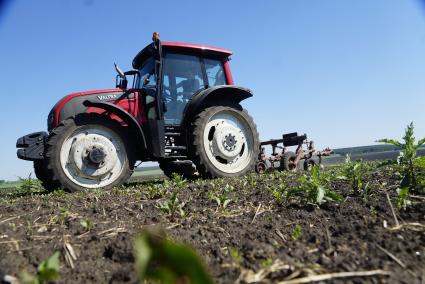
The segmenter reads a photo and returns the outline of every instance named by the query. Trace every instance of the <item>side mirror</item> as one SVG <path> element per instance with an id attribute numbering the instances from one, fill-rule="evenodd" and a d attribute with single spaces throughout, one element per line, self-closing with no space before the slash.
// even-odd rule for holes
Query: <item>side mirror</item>
<path id="1" fill-rule="evenodd" d="M 128 84 L 128 81 L 125 76 L 123 77 L 122 77 L 119 75 L 117 75 L 116 78 L 116 88 L 126 89 Z"/>

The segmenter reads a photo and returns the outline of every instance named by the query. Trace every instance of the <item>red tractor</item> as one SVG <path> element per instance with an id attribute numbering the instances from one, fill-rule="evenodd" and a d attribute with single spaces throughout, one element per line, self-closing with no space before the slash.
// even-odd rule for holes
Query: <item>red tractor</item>
<path id="1" fill-rule="evenodd" d="M 136 161 L 158 161 L 161 168 L 168 177 L 174 172 L 186 176 L 197 174 L 207 178 L 239 176 L 253 169 L 258 156 L 260 143 L 256 126 L 249 114 L 241 107 L 240 102 L 252 96 L 252 92 L 248 89 L 234 85 L 229 65 L 230 50 L 199 45 L 159 41 L 159 33 L 154 33 L 153 42 L 140 51 L 132 61 L 133 71 L 122 72 L 117 66 L 116 88 L 76 93 L 66 96 L 57 103 L 50 112 L 47 120 L 48 132 L 38 132 L 26 135 L 17 140 L 18 155 L 20 159 L 33 161 L 36 176 L 47 189 L 63 188 L 73 192 L 87 188 L 111 188 L 125 182 L 131 176 Z M 128 88 L 128 77 L 132 80 L 132 85 Z"/>

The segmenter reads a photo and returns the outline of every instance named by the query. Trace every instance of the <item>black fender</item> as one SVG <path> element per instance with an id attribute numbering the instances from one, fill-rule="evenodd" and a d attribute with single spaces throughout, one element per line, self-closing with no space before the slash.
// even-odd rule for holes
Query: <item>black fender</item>
<path id="1" fill-rule="evenodd" d="M 209 105 L 220 105 L 226 102 L 236 103 L 237 104 L 246 99 L 253 96 L 253 92 L 249 89 L 237 86 L 229 85 L 220 85 L 218 86 L 210 87 L 195 94 L 191 99 L 187 105 L 184 112 L 183 117 L 182 125 L 187 126 L 193 119 L 195 115 L 202 111 L 203 107 Z"/>
<path id="2" fill-rule="evenodd" d="M 142 145 L 143 149 L 147 149 L 146 139 L 143 130 L 140 125 L 132 115 L 122 108 L 114 104 L 106 102 L 98 102 L 87 100 L 86 99 L 83 103 L 84 106 L 89 107 L 94 107 L 103 109 L 120 117 L 129 127 L 132 130 L 136 133 L 136 137 L 138 145 Z"/>

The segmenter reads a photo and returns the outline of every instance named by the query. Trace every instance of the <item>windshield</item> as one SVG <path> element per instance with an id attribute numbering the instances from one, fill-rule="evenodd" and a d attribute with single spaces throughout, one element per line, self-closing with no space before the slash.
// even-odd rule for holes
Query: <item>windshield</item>
<path id="1" fill-rule="evenodd" d="M 156 85 L 156 81 L 154 63 L 154 59 L 152 58 L 147 58 L 139 70 L 140 75 L 138 84 L 137 84 L 139 88 L 148 87 L 155 87 Z"/>

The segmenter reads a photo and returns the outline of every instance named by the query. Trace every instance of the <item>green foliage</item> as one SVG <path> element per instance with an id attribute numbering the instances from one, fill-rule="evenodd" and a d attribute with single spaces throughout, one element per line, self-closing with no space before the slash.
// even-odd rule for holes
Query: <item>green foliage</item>
<path id="1" fill-rule="evenodd" d="M 160 210 L 170 215 L 174 218 L 174 217 L 178 216 L 183 217 L 185 216 L 185 213 L 183 209 L 186 204 L 187 203 L 181 202 L 180 202 L 177 196 L 176 192 L 171 193 L 171 194 L 167 200 L 159 202 L 159 206 Z"/>
<path id="2" fill-rule="evenodd" d="M 227 183 L 221 188 L 216 188 L 208 194 L 209 199 L 211 199 L 215 201 L 217 205 L 217 211 L 225 211 L 227 207 L 232 200 L 229 196 L 230 192 L 233 191 L 234 187 Z"/>
<path id="3" fill-rule="evenodd" d="M 38 265 L 37 274 L 36 276 L 31 275 L 24 271 L 21 275 L 21 282 L 29 284 L 34 284 L 49 283 L 56 280 L 58 278 L 60 265 L 59 261 L 59 257 L 60 253 L 56 252 Z"/>
<path id="4" fill-rule="evenodd" d="M 425 142 L 425 138 L 421 139 L 417 142 L 414 136 L 414 126 L 412 121 L 407 127 L 405 131 L 405 135 L 403 137 L 403 143 L 393 139 L 381 139 L 377 141 L 382 143 L 389 144 L 399 147 L 401 150 L 400 155 L 398 159 L 399 164 L 402 166 L 403 178 L 400 185 L 401 188 L 398 191 L 399 194 L 397 203 L 399 207 L 405 207 L 409 203 L 408 200 L 411 191 L 417 191 L 423 189 L 425 185 L 423 181 L 422 170 L 420 168 L 418 172 L 418 166 L 414 166 L 419 164 L 419 169 L 422 162 L 417 163 L 417 151 Z"/>
<path id="5" fill-rule="evenodd" d="M 281 202 L 283 198 L 287 192 L 288 188 L 286 183 L 283 181 L 281 181 L 276 184 L 270 187 L 266 187 L 270 190 L 272 196 L 277 202 Z"/>
<path id="6" fill-rule="evenodd" d="M 273 260 L 270 258 L 266 258 L 268 259 L 262 260 L 260 264 L 261 268 L 265 269 L 269 269 L 273 264 Z"/>
<path id="7" fill-rule="evenodd" d="M 342 171 L 342 177 L 346 178 L 350 183 L 352 188 L 355 192 L 362 193 L 366 194 L 368 189 L 368 183 L 365 183 L 365 175 L 369 172 L 369 168 L 366 163 L 365 163 L 361 161 L 355 161 L 353 162 L 348 158 L 345 165 L 343 166 Z"/>
<path id="8" fill-rule="evenodd" d="M 228 250 L 231 257 L 234 262 L 238 265 L 240 265 L 241 261 L 242 261 L 242 257 L 240 253 L 237 249 L 233 247 L 229 247 L 229 249 Z"/>
<path id="9" fill-rule="evenodd" d="M 90 231 L 92 228 L 93 230 L 94 225 L 92 221 L 88 219 L 83 219 L 81 220 L 80 221 L 80 225 L 85 229 L 83 230 Z"/>
<path id="10" fill-rule="evenodd" d="M 187 185 L 187 181 L 183 176 L 173 172 L 171 180 L 172 184 L 176 187 L 181 188 Z"/>
<path id="11" fill-rule="evenodd" d="M 137 237 L 135 241 L 135 264 L 140 280 L 150 280 L 159 282 L 164 284 L 179 283 L 190 283 L 194 284 L 199 283 L 212 284 L 213 282 L 211 278 L 208 274 L 201 260 L 192 249 L 185 245 L 174 242 L 145 232 Z"/>
<path id="12" fill-rule="evenodd" d="M 295 240 L 299 240 L 297 239 L 301 238 L 302 234 L 302 227 L 300 225 L 296 225 L 293 230 L 291 236 L 292 239 Z"/>
<path id="13" fill-rule="evenodd" d="M 407 206 L 411 204 L 411 202 L 409 199 L 409 187 L 404 187 L 400 188 L 397 188 L 398 197 L 397 200 L 397 207 L 400 208 L 406 209 Z"/>
<path id="14" fill-rule="evenodd" d="M 32 176 L 31 172 L 28 176 L 28 178 L 24 178 L 18 177 L 21 183 L 19 187 L 19 189 L 25 192 L 28 192 L 41 189 L 41 186 L 38 180 L 31 177 Z"/>
<path id="15" fill-rule="evenodd" d="M 305 174 L 298 179 L 300 185 L 287 191 L 287 196 L 291 197 L 295 196 L 308 203 L 315 204 L 319 205 L 327 201 L 338 201 L 342 200 L 342 196 L 335 192 L 330 189 L 329 187 L 331 176 L 327 173 L 321 170 L 319 166 L 315 165 L 309 174 Z"/>

